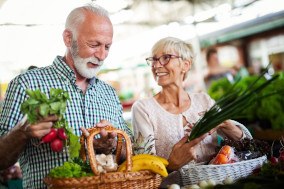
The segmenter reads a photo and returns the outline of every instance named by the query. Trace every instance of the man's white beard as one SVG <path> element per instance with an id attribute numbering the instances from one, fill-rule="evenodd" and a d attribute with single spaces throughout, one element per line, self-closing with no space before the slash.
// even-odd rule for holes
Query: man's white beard
<path id="1" fill-rule="evenodd" d="M 97 58 L 93 57 L 87 58 L 82 58 L 78 55 L 75 57 L 73 57 L 74 63 L 75 68 L 80 75 L 86 78 L 90 79 L 96 76 L 97 74 L 100 70 L 101 66 L 103 63 L 102 61 L 98 61 Z M 99 65 L 98 67 L 94 68 L 90 68 L 87 66 L 88 62 L 90 62 Z"/>
<path id="2" fill-rule="evenodd" d="M 78 54 L 78 50 L 77 41 L 73 41 L 72 47 L 71 48 L 71 52 L 73 59 L 75 68 L 78 73 L 82 76 L 86 78 L 90 79 L 96 76 L 98 72 L 99 72 L 102 65 L 103 65 L 103 61 L 99 61 L 97 58 L 93 57 L 85 58 L 81 58 Z M 89 68 L 87 64 L 88 64 L 88 62 L 98 65 L 98 67 L 94 68 Z"/>

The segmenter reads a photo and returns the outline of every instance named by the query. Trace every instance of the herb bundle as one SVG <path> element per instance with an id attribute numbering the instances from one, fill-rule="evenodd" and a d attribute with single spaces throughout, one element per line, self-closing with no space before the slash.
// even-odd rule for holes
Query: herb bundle
<path id="1" fill-rule="evenodd" d="M 68 124 L 67 120 L 63 116 L 66 110 L 67 104 L 67 100 L 69 100 L 69 96 L 68 92 L 64 91 L 65 90 L 52 88 L 50 90 L 49 99 L 46 94 L 37 89 L 33 91 L 27 88 L 26 93 L 29 97 L 29 98 L 21 104 L 21 112 L 27 115 L 27 119 L 30 124 L 34 124 L 43 118 L 49 115 L 56 115 L 58 118 L 50 132 L 42 138 L 39 144 L 46 143 L 50 143 L 51 148 L 54 152 L 58 152 L 62 151 L 63 147 L 63 141 L 68 147 L 70 158 L 74 158 L 79 156 L 80 143 L 79 142 L 79 137 L 74 134 L 72 128 Z"/>
<path id="2" fill-rule="evenodd" d="M 275 75 L 268 79 L 264 82 L 258 85 L 258 81 L 267 73 L 268 68 L 261 74 L 255 80 L 247 89 L 242 92 L 239 91 L 242 91 L 235 88 L 238 81 L 234 84 L 230 90 L 221 98 L 207 111 L 205 113 L 203 117 L 199 119 L 193 128 L 189 137 L 188 138 L 189 141 L 201 136 L 217 126 L 223 122 L 236 116 L 241 115 L 244 109 L 248 108 L 253 103 L 263 98 L 276 94 L 283 93 L 283 90 L 275 90 L 263 95 L 258 94 L 271 83 L 279 77 L 279 75 Z"/>

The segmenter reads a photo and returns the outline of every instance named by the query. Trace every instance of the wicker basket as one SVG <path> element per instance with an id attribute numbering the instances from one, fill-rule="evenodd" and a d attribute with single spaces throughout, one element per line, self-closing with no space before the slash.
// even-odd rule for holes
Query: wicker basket
<path id="1" fill-rule="evenodd" d="M 82 147 L 81 148 L 80 156 L 85 162 L 87 153 L 84 146 L 87 145 L 87 149 L 90 162 L 91 168 L 95 176 L 90 176 L 78 178 L 55 178 L 47 177 L 43 179 L 48 188 L 53 189 L 105 189 L 155 189 L 159 187 L 163 178 L 159 175 L 146 170 L 137 172 L 131 172 L 132 164 L 131 155 L 132 157 L 132 150 L 131 143 L 130 139 L 126 133 L 122 131 L 109 126 L 103 128 L 108 132 L 116 132 L 118 137 L 116 152 L 116 159 L 118 160 L 121 154 L 123 139 L 125 139 L 126 147 L 126 172 L 118 172 L 100 173 L 97 168 L 97 164 L 95 156 L 95 152 L 93 146 L 93 140 L 95 135 L 99 134 L 102 128 L 94 128 L 88 129 L 90 134 L 87 138 L 87 142 L 85 142 L 85 139 L 82 135 L 80 141 Z"/>
<path id="2" fill-rule="evenodd" d="M 238 162 L 230 164 L 216 165 L 189 165 L 185 167 L 183 167 L 180 171 L 183 184 L 184 185 L 189 185 L 198 184 L 200 181 L 212 179 L 217 183 L 221 183 L 227 178 L 233 179 L 233 181 L 234 181 L 241 178 L 246 177 L 253 173 L 254 170 L 261 167 L 263 163 L 267 160 L 267 156 L 263 156 L 261 157 L 249 160 Z"/>

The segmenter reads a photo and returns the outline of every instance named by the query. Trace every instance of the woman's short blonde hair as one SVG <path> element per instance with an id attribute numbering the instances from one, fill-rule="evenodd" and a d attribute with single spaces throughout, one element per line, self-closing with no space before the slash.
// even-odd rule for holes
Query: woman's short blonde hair
<path id="1" fill-rule="evenodd" d="M 169 53 L 173 52 L 177 53 L 178 56 L 182 57 L 183 60 L 187 60 L 191 62 L 192 65 L 194 62 L 194 53 L 193 49 L 192 44 L 186 41 L 182 40 L 178 38 L 172 37 L 165 37 L 156 42 L 152 48 L 152 52 L 151 50 L 152 56 L 153 56 L 162 50 L 165 53 Z M 189 72 L 187 72 L 184 79 L 187 77 L 188 73 Z"/>

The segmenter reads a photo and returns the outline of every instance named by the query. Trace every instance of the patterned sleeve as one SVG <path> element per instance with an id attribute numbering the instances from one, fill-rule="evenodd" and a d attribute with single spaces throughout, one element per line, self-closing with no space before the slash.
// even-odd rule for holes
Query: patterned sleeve
<path id="1" fill-rule="evenodd" d="M 157 154 L 156 153 L 155 144 L 154 133 L 154 129 L 150 121 L 149 116 L 146 110 L 144 105 L 138 100 L 133 104 L 131 112 L 132 113 L 131 117 L 134 134 L 134 139 L 135 143 L 134 145 L 142 147 L 145 149 L 149 149 L 149 151 L 145 153 Z"/>
<path id="2" fill-rule="evenodd" d="M 25 99 L 26 97 L 25 92 L 25 88 L 22 87 L 19 76 L 9 83 L 8 88 L 6 92 L 5 97 L 3 108 L 1 113 L 0 124 L 0 135 L 4 135 L 5 134 L 15 126 L 22 119 L 23 115 L 20 111 L 20 107 L 22 103 Z"/>

